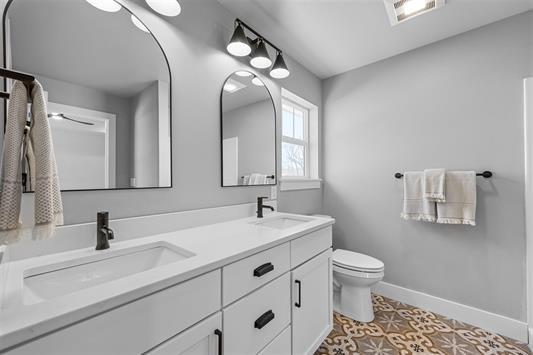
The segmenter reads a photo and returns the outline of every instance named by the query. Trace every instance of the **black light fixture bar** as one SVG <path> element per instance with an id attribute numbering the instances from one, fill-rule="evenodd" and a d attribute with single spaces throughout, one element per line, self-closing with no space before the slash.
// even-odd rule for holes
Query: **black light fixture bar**
<path id="1" fill-rule="evenodd" d="M 282 52 L 281 49 L 280 49 L 271 42 L 264 37 L 248 25 L 238 18 L 234 22 L 239 24 L 248 30 L 256 36 L 258 38 L 254 40 L 261 39 L 278 52 L 280 53 Z"/>

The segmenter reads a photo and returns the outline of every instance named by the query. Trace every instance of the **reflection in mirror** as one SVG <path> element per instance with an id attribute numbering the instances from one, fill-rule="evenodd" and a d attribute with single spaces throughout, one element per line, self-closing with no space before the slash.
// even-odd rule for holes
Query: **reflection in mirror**
<path id="1" fill-rule="evenodd" d="M 158 43 L 142 22 L 117 3 L 115 11 L 105 11 L 85 0 L 14 0 L 7 6 L 4 26 L 6 53 L 4 67 L 33 74 L 42 84 L 48 99 L 48 112 L 62 190 L 171 187 L 171 124 L 170 101 L 170 73 L 166 58 Z M 7 92 L 12 83 L 7 82 Z"/>
<path id="2" fill-rule="evenodd" d="M 239 71 L 234 73 L 225 81 L 221 96 L 222 180 L 222 186 L 276 185 L 276 121 L 274 104 L 269 92 L 260 78 L 247 71 Z"/>

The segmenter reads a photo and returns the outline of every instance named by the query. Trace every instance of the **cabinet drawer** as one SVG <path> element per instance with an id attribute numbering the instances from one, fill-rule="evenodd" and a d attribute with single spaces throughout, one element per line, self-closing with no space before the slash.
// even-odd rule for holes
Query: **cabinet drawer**
<path id="1" fill-rule="evenodd" d="M 289 325 L 284 331 L 280 334 L 257 355 L 287 355 L 291 354 L 291 329 Z"/>
<path id="2" fill-rule="evenodd" d="M 189 355 L 194 354 L 217 355 L 221 355 L 221 350 L 219 350 L 219 344 L 221 344 L 222 328 L 222 317 L 221 312 L 217 312 L 216 314 L 170 339 L 143 355 Z"/>
<path id="3" fill-rule="evenodd" d="M 287 273 L 223 310 L 224 347 L 224 355 L 243 355 L 256 354 L 278 335 L 290 322 L 290 275 Z"/>
<path id="4" fill-rule="evenodd" d="M 221 289 L 221 274 L 219 269 L 155 293 L 87 320 L 75 324 L 12 350 L 7 354 L 54 354 L 111 354 L 115 355 L 126 354 L 139 354 L 152 348 L 220 309 Z"/>
<path id="5" fill-rule="evenodd" d="M 319 254 L 325 250 L 332 247 L 332 226 L 315 231 L 304 236 L 291 241 L 291 268 L 294 268 L 306 261 Z"/>
<path id="6" fill-rule="evenodd" d="M 248 293 L 281 275 L 289 270 L 290 266 L 290 247 L 288 242 L 279 246 L 272 248 L 226 266 L 222 269 L 223 277 L 223 302 L 224 306 L 229 304 Z"/>

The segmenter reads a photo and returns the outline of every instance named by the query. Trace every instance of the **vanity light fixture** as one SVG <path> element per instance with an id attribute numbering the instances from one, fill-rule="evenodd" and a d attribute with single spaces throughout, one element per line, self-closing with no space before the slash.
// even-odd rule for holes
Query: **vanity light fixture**
<path id="1" fill-rule="evenodd" d="M 252 82 L 254 85 L 262 87 L 266 85 L 256 76 L 254 76 L 254 79 L 253 77 Z"/>
<path id="2" fill-rule="evenodd" d="M 264 42 L 263 39 L 259 39 L 255 47 L 252 51 L 251 55 L 250 64 L 254 67 L 260 69 L 264 69 L 269 67 L 273 64 L 269 56 L 268 51 Z"/>
<path id="3" fill-rule="evenodd" d="M 88 3 L 100 10 L 108 12 L 118 12 L 122 7 L 120 4 L 113 0 L 86 0 Z"/>
<path id="4" fill-rule="evenodd" d="M 250 57 L 250 65 L 259 69 L 265 69 L 271 67 L 270 72 L 270 77 L 277 79 L 282 79 L 288 77 L 290 73 L 284 60 L 281 50 L 250 27 L 239 19 L 236 19 L 234 25 L 234 32 L 226 48 L 229 53 L 235 56 L 242 57 L 249 55 Z M 267 44 L 277 52 L 274 65 L 273 65 L 267 48 Z M 252 33 L 256 39 L 252 39 L 246 36 L 245 29 Z"/>
<path id="5" fill-rule="evenodd" d="M 281 52 L 278 52 L 273 66 L 270 72 L 270 76 L 276 79 L 282 79 L 288 77 L 290 73 L 287 67 Z"/>
<path id="6" fill-rule="evenodd" d="M 226 48 L 230 54 L 240 57 L 249 55 L 251 53 L 252 49 L 250 45 L 242 27 L 240 23 L 236 23 L 235 29 L 233 34 Z"/>
<path id="7" fill-rule="evenodd" d="M 132 13 L 131 18 L 131 20 L 134 25 L 139 29 L 144 32 L 149 33 L 149 31 L 145 25 L 134 15 Z"/>
<path id="8" fill-rule="evenodd" d="M 442 7 L 446 4 L 446 0 L 384 0 L 385 7 L 391 24 L 393 26 L 410 19 Z"/>
<path id="9" fill-rule="evenodd" d="M 177 0 L 145 0 L 148 5 L 155 11 L 160 14 L 165 16 L 172 17 L 178 16 L 181 12 L 181 6 Z"/>
<path id="10" fill-rule="evenodd" d="M 239 71 L 235 72 L 236 75 L 242 77 L 248 77 L 253 75 L 253 74 L 247 71 Z"/>

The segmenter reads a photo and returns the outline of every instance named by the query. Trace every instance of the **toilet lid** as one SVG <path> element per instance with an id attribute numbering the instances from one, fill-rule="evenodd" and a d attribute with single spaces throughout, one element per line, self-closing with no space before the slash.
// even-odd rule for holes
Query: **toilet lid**
<path id="1" fill-rule="evenodd" d="M 333 253 L 333 263 L 344 268 L 355 270 L 378 272 L 382 271 L 384 268 L 384 263 L 377 259 L 364 254 L 354 252 L 346 250 L 340 249 L 336 249 Z"/>

